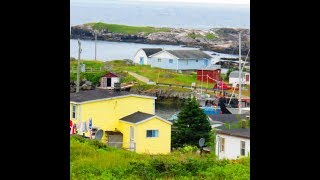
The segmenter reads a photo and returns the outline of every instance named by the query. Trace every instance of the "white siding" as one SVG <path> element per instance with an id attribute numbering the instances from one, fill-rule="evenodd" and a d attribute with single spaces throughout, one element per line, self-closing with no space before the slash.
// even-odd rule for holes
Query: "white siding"
<path id="1" fill-rule="evenodd" d="M 120 78 L 118 77 L 112 77 L 111 80 L 111 87 L 113 88 L 114 87 L 114 83 L 120 82 Z"/>
<path id="2" fill-rule="evenodd" d="M 243 85 L 244 84 L 250 84 L 250 74 L 248 73 L 246 73 L 244 78 L 241 79 Z M 235 77 L 229 77 L 229 84 L 233 84 L 234 86 L 238 84 L 239 82 L 239 77 L 233 78 Z M 248 74 L 249 76 L 249 81 L 246 81 L 246 78 L 245 78 Z"/>
<path id="3" fill-rule="evenodd" d="M 151 56 L 151 58 L 149 58 L 149 63 L 151 66 L 152 67 L 157 67 L 165 69 L 180 70 L 192 70 L 204 68 L 206 67 L 205 65 L 205 61 L 207 61 L 207 66 L 210 66 L 211 61 L 209 58 L 208 60 L 202 59 L 191 59 L 187 60 L 183 59 L 179 59 L 173 55 L 165 51 L 163 51 Z M 170 63 L 170 59 L 172 59 L 172 63 Z M 159 63 L 158 59 L 162 59 L 161 60 Z"/>
<path id="4" fill-rule="evenodd" d="M 219 159 L 238 159 L 236 158 L 240 157 L 240 151 L 241 141 L 244 141 L 245 143 L 245 152 L 247 157 L 249 152 L 250 154 L 250 139 L 233 136 L 226 135 L 222 134 L 217 134 L 216 137 L 216 145 L 215 150 L 216 154 Z M 219 141 L 219 137 L 224 138 L 225 138 L 225 143 L 224 152 L 219 152 L 219 148 L 220 144 Z"/>
<path id="5" fill-rule="evenodd" d="M 134 62 L 138 64 L 140 64 L 140 57 L 143 57 L 144 59 L 144 64 L 148 64 L 148 58 L 145 53 L 141 48 L 136 54 L 134 58 Z"/>

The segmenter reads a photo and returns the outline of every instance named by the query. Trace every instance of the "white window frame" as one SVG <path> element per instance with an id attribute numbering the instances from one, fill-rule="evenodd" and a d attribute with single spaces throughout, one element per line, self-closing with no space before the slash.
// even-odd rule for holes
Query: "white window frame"
<path id="1" fill-rule="evenodd" d="M 169 63 L 173 63 L 173 59 L 169 59 Z"/>
<path id="2" fill-rule="evenodd" d="M 240 154 L 241 156 L 245 156 L 246 154 L 245 145 L 246 145 L 245 141 L 242 141 L 241 139 L 240 144 Z M 242 154 L 242 150 L 244 150 L 244 154 Z M 243 144 L 244 146 L 245 147 L 242 146 Z"/>
<path id="3" fill-rule="evenodd" d="M 161 62 L 161 58 L 158 58 L 158 62 Z"/>
<path id="4" fill-rule="evenodd" d="M 225 152 L 225 138 L 221 137 L 220 136 L 220 140 L 218 141 L 220 141 L 219 146 L 220 144 L 220 152 Z M 224 142 L 223 144 L 221 143 Z M 223 140 L 223 141 L 222 142 L 222 140 Z M 223 148 L 222 149 L 222 147 L 223 147 Z"/>
<path id="5" fill-rule="evenodd" d="M 76 114 L 77 110 L 75 109 L 77 108 L 76 105 L 72 105 L 72 112 L 71 117 L 74 119 L 76 119 L 77 115 Z"/>
<path id="6" fill-rule="evenodd" d="M 157 129 L 149 129 L 147 130 L 146 131 L 146 138 L 158 138 L 159 136 L 159 130 Z M 152 131 L 152 135 L 154 130 L 154 132 L 156 132 L 158 132 L 154 134 L 158 136 L 156 136 L 148 137 L 148 131 Z"/>

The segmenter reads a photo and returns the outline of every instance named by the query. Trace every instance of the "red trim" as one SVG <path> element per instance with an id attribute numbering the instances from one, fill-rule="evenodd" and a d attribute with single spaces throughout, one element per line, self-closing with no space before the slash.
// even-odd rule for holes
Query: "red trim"
<path id="1" fill-rule="evenodd" d="M 113 73 L 110 72 L 106 74 L 101 77 L 119 77 Z"/>

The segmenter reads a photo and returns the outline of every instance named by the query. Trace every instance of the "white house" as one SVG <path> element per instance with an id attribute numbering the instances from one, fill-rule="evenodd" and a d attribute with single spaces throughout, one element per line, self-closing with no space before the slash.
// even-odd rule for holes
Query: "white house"
<path id="1" fill-rule="evenodd" d="M 199 50 L 163 50 L 161 51 L 156 53 L 150 56 L 150 58 L 148 64 L 150 64 L 152 68 L 153 67 L 157 67 L 165 69 L 178 70 L 194 70 L 198 69 L 205 68 L 211 65 L 211 60 L 213 58 L 209 55 Z"/>
<path id="2" fill-rule="evenodd" d="M 248 128 L 237 128 L 239 129 L 235 129 L 225 130 L 226 129 L 216 131 L 216 144 L 215 151 L 218 158 L 219 159 L 236 159 L 240 157 L 247 156 L 249 155 L 250 151 L 250 129 Z"/>
<path id="3" fill-rule="evenodd" d="M 149 56 L 158 52 L 162 51 L 162 48 L 142 48 L 140 49 L 139 49 L 136 53 L 134 57 L 134 61 L 135 63 L 143 65 L 147 65 L 148 64 Z"/>
<path id="4" fill-rule="evenodd" d="M 229 84 L 233 84 L 234 88 L 237 84 L 238 86 L 239 80 L 239 71 L 232 71 L 229 75 Z M 246 72 L 242 72 L 241 75 L 241 83 L 244 84 L 248 84 L 249 86 L 250 82 L 250 73 Z"/>
<path id="5" fill-rule="evenodd" d="M 99 88 L 104 89 L 113 89 L 114 87 L 114 83 L 119 83 L 120 81 L 120 77 L 117 75 L 111 72 L 110 72 L 106 74 L 101 77 L 101 81 L 100 86 Z"/>

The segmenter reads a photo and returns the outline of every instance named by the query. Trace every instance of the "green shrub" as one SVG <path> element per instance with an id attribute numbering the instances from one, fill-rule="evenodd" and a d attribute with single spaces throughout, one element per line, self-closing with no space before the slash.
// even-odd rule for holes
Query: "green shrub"
<path id="1" fill-rule="evenodd" d="M 178 151 L 180 151 L 184 153 L 192 152 L 196 152 L 198 149 L 198 147 L 197 146 L 185 145 Z"/>

